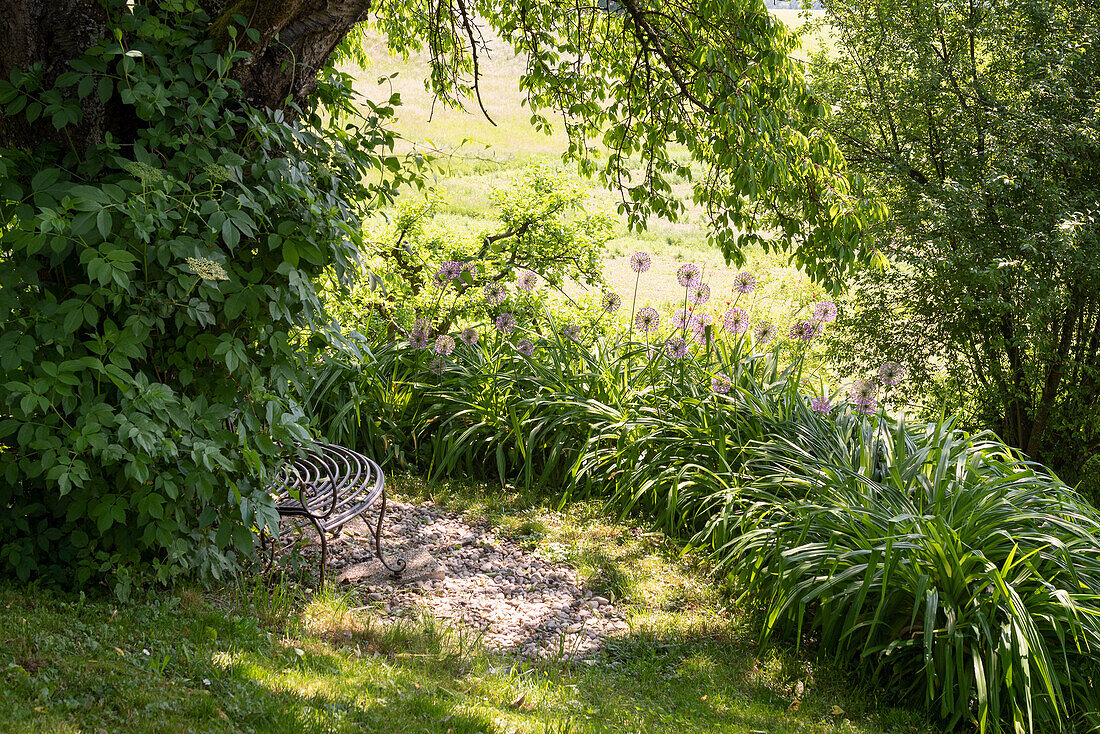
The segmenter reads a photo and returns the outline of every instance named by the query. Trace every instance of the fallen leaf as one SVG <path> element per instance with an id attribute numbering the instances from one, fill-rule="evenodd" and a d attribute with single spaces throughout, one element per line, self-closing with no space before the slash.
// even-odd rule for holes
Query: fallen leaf
<path id="1" fill-rule="evenodd" d="M 800 710 L 800 700 L 795 700 L 788 706 L 788 711 L 792 711 L 792 712 Z"/>
<path id="2" fill-rule="evenodd" d="M 121 649 L 118 647 L 113 647 L 114 651 L 120 656 L 121 656 L 125 657 L 126 653 Z"/>
<path id="3" fill-rule="evenodd" d="M 837 705 L 833 705 L 830 711 L 830 715 L 835 716 L 841 716 L 845 713 L 843 709 Z"/>
<path id="4" fill-rule="evenodd" d="M 108 621 L 112 621 L 116 618 L 118 613 L 118 609 L 116 608 L 115 608 L 112 613 Z"/>
<path id="5" fill-rule="evenodd" d="M 526 699 L 525 694 L 521 694 L 520 696 L 513 701 L 510 705 L 511 708 L 519 708 L 525 703 Z"/>
<path id="6" fill-rule="evenodd" d="M 229 717 L 219 708 L 215 709 L 220 718 L 228 720 Z"/>
<path id="7" fill-rule="evenodd" d="M 708 695 L 704 695 L 699 699 L 702 701 L 706 701 L 708 697 L 706 696 Z"/>

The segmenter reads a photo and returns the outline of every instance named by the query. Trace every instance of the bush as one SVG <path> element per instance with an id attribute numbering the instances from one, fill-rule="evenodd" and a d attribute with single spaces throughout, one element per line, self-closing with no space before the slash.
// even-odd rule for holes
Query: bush
<path id="1" fill-rule="evenodd" d="M 104 577 L 124 596 L 137 576 L 149 574 L 162 583 L 188 572 L 223 577 L 252 546 L 252 529 L 272 526 L 277 518 L 264 488 L 265 470 L 279 453 L 279 442 L 308 439 L 306 421 L 290 390 L 300 370 L 292 334 L 322 313 L 310 278 L 332 265 L 339 274 L 355 264 L 361 204 L 392 191 L 397 161 L 378 157 L 393 141 L 378 123 L 392 113 L 388 107 L 373 108 L 374 119 L 347 128 L 306 110 L 296 122 L 242 105 L 230 73 L 246 56 L 199 39 L 207 19 L 194 14 L 115 2 L 109 8 L 119 39 L 93 45 L 52 88 L 40 87 L 41 68 L 0 81 L 0 102 L 9 114 L 65 131 L 82 116 L 80 101 L 90 96 L 133 109 L 140 123 L 130 140 L 113 139 L 85 148 L 0 151 L 0 430 L 0 572 L 83 583 Z M 348 110 L 332 106 L 323 117 L 340 119 Z"/>

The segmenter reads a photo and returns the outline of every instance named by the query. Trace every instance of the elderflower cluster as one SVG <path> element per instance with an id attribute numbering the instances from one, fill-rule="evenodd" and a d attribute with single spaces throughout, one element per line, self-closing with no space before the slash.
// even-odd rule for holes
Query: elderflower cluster
<path id="1" fill-rule="evenodd" d="M 222 265 L 212 260 L 205 258 L 187 257 L 186 262 L 187 268 L 196 275 L 205 280 L 219 281 L 229 280 L 229 277 Z"/>

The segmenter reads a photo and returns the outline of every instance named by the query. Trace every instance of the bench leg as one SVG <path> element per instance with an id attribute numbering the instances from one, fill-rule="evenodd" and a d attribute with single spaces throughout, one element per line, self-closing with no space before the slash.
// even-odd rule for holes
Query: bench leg
<path id="1" fill-rule="evenodd" d="M 325 533 L 316 519 L 307 515 L 307 518 L 317 531 L 320 540 L 321 546 L 320 581 L 319 580 L 318 592 L 323 591 L 325 580 L 328 550 L 327 547 L 327 539 Z"/>
<path id="2" fill-rule="evenodd" d="M 382 565 L 393 574 L 394 578 L 400 578 L 407 565 L 406 559 L 398 558 L 394 566 L 389 565 L 384 558 L 381 547 L 381 535 L 386 509 L 386 497 L 384 489 L 380 499 L 381 501 L 377 523 L 373 532 L 375 543 L 375 549 L 377 558 Z"/>

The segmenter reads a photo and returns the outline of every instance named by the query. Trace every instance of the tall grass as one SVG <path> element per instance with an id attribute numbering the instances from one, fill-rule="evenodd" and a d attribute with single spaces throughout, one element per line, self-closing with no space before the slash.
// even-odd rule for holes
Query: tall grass
<path id="1" fill-rule="evenodd" d="M 391 344 L 361 348 L 352 358 L 320 367 L 306 403 L 329 437 L 432 474 L 491 477 L 531 488 L 550 487 L 564 499 L 598 495 L 623 512 L 644 512 L 667 531 L 713 549 L 719 568 L 737 578 L 746 595 L 764 607 L 764 639 L 789 634 L 857 667 L 889 687 L 923 700 L 950 726 L 976 724 L 981 731 L 1047 731 L 1095 725 L 1094 655 L 1100 640 L 1100 515 L 1042 468 L 1029 464 L 990 435 L 965 436 L 947 420 L 924 425 L 864 415 L 842 404 L 826 416 L 814 411 L 800 391 L 800 362 L 784 366 L 776 349 L 758 350 L 749 339 L 720 340 L 679 361 L 636 342 L 608 340 L 589 347 L 561 337 L 549 337 L 530 358 L 495 337 L 458 351 L 440 370 L 431 370 L 431 354 Z M 711 390 L 712 374 L 729 375 L 729 393 Z"/>

